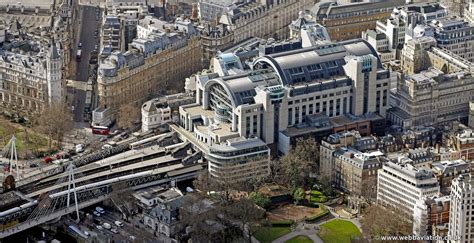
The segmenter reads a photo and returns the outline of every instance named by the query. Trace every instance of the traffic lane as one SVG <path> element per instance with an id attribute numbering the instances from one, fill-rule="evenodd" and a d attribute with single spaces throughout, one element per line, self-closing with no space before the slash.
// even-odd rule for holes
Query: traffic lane
<path id="1" fill-rule="evenodd" d="M 86 95 L 86 91 L 77 89 L 76 91 L 74 103 L 74 121 L 77 122 L 81 122 L 83 121 L 83 117 L 85 104 Z"/>
<path id="2" fill-rule="evenodd" d="M 98 42 L 98 39 L 94 38 L 94 33 L 99 27 L 98 21 L 96 21 L 96 12 L 97 8 L 93 6 L 83 6 L 82 25 L 81 33 L 80 38 L 80 42 L 82 45 L 82 55 L 81 60 L 78 64 L 78 70 L 77 68 L 76 79 L 79 81 L 87 81 L 89 72 L 89 65 L 90 53 L 94 50 L 95 46 Z"/>

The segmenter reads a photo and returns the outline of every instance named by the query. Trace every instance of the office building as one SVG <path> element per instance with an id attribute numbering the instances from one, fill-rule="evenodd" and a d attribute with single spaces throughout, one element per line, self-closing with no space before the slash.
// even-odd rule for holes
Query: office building
<path id="1" fill-rule="evenodd" d="M 393 9 L 396 7 L 404 5 L 405 1 L 400 0 L 386 1 L 372 1 L 352 3 L 340 3 L 335 0 L 326 0 L 315 4 L 315 6 L 310 10 L 315 21 L 323 25 L 327 30 L 332 41 L 336 41 L 347 40 L 361 37 L 362 32 L 368 29 L 375 29 L 377 21 L 383 21 L 389 18 Z"/>
<path id="2" fill-rule="evenodd" d="M 474 207 L 474 198 L 473 194 L 474 188 L 474 181 L 470 173 L 469 175 L 462 175 L 457 178 L 452 182 L 450 198 L 451 201 L 449 217 L 449 231 L 448 235 L 450 239 L 453 239 L 452 242 L 472 242 L 474 239 L 474 226 L 472 214 L 472 207 Z"/>
<path id="3" fill-rule="evenodd" d="M 470 62 L 474 62 L 474 25 L 461 18 L 457 17 L 452 17 L 448 18 L 445 18 L 433 20 L 429 25 L 433 30 L 435 38 L 437 42 L 437 47 L 445 49 L 458 56 L 462 57 Z"/>
<path id="4" fill-rule="evenodd" d="M 442 237 L 447 236 L 448 232 L 449 219 L 450 207 L 450 196 L 434 196 L 432 197 L 424 198 L 416 202 L 413 218 L 413 233 L 418 236 L 438 236 Z"/>
<path id="5" fill-rule="evenodd" d="M 255 59 L 251 65 L 251 70 L 245 69 L 239 57 L 233 53 L 223 53 L 214 59 L 213 74 L 206 74 L 196 78 L 196 104 L 180 106 L 180 127 L 173 128 L 206 151 L 211 170 L 217 170 L 225 161 L 214 161 L 212 153 L 214 145 L 220 150 L 234 151 L 238 148 L 267 149 L 251 153 L 262 154 L 271 150 L 274 154 L 287 153 L 298 137 L 327 135 L 337 132 L 358 129 L 362 136 L 374 132 L 383 124 L 388 102 L 388 89 L 389 71 L 384 69 L 377 55 L 367 42 L 359 40 L 349 41 L 299 49 L 289 42 L 279 48 L 289 47 L 289 51 L 261 47 L 262 53 L 269 52 Z M 232 163 L 240 161 L 251 161 L 244 152 L 236 151 Z M 238 139 L 239 147 L 228 145 L 228 139 Z M 241 175 L 242 180 L 247 175 Z"/>
<path id="6" fill-rule="evenodd" d="M 361 152 L 355 149 L 344 147 L 334 152 L 334 180 L 332 180 L 332 185 L 341 190 L 351 195 L 362 196 L 367 199 L 372 198 L 376 199 L 377 193 L 377 170 L 382 167 L 382 162 L 380 158 L 384 154 L 379 151 Z"/>
<path id="7" fill-rule="evenodd" d="M 238 7 L 239 4 L 243 4 L 244 2 L 239 3 L 235 1 L 225 0 L 203 0 L 198 2 L 198 15 L 200 22 L 209 22 L 215 25 L 219 22 L 221 15 L 234 9 Z"/>
<path id="8" fill-rule="evenodd" d="M 121 20 L 118 16 L 108 15 L 103 18 L 101 38 L 100 41 L 101 41 L 100 45 L 102 49 L 102 53 L 110 53 L 114 51 L 124 51 L 125 49 L 124 30 L 125 28 Z"/>
<path id="9" fill-rule="evenodd" d="M 319 173 L 331 181 L 335 180 L 335 166 L 334 161 L 335 157 L 335 152 L 340 150 L 343 148 L 351 147 L 361 152 L 371 151 L 377 149 L 377 145 L 375 139 L 372 137 L 362 137 L 358 131 L 353 130 L 351 131 L 347 131 L 331 134 L 323 139 L 321 140 L 320 149 L 320 169 Z"/>
<path id="10" fill-rule="evenodd" d="M 389 40 L 385 34 L 383 33 L 379 33 L 373 30 L 368 30 L 362 33 L 362 38 L 372 45 L 377 52 L 382 62 L 388 62 L 396 59 L 396 51 L 389 48 L 390 44 L 389 45 Z"/>
<path id="11" fill-rule="evenodd" d="M 474 2 L 473 0 L 469 0 L 469 2 L 465 11 L 465 19 L 472 24 L 474 24 Z"/>
<path id="12" fill-rule="evenodd" d="M 455 120 L 463 119 L 467 119 L 469 110 L 468 104 L 474 95 L 474 78 L 468 73 L 462 72 L 450 74 L 446 74 L 436 69 L 431 69 L 420 73 L 411 75 L 400 81 L 400 87 L 396 92 L 392 94 L 391 99 L 395 107 L 389 114 L 389 118 L 392 122 L 405 128 L 427 125 L 433 125 Z"/>
<path id="13" fill-rule="evenodd" d="M 444 161 L 437 162 L 432 164 L 432 169 L 434 173 L 438 180 L 442 193 L 449 194 L 451 187 L 452 181 L 460 175 L 470 173 L 471 167 L 471 162 L 467 160 L 460 159 L 456 160 L 452 160 Z"/>
<path id="14" fill-rule="evenodd" d="M 173 114 L 173 112 L 177 113 L 179 106 L 194 103 L 195 101 L 194 93 L 190 92 L 188 93 L 181 93 L 175 94 L 153 99 L 146 102 L 142 105 L 141 109 L 142 131 L 145 132 L 149 131 L 169 122 L 173 121 L 173 118 L 178 116 Z"/>
<path id="15" fill-rule="evenodd" d="M 145 101 L 157 96 L 162 95 L 179 92 L 183 88 L 186 77 L 202 69 L 202 50 L 199 38 L 195 35 L 193 31 L 185 31 L 176 25 L 168 24 L 164 32 L 156 30 L 145 36 L 136 38 L 129 46 L 129 50 L 125 52 L 115 51 L 111 52 L 107 57 L 100 60 L 98 71 L 98 107 L 96 111 L 100 111 L 109 115 L 95 116 L 104 118 L 101 120 L 93 120 L 93 124 L 102 124 L 106 120 L 115 120 L 119 107 L 126 104 L 131 104 L 137 106 L 141 106 Z"/>
<path id="16" fill-rule="evenodd" d="M 386 162 L 378 172 L 377 197 L 377 201 L 383 205 L 395 208 L 405 213 L 410 217 L 413 216 L 416 204 L 420 200 L 427 197 L 436 196 L 439 194 L 440 190 L 437 180 L 432 171 L 426 168 L 422 168 L 418 169 L 409 164 L 400 164 L 392 162 Z"/>
<path id="17" fill-rule="evenodd" d="M 230 11 L 224 13 L 220 18 L 219 23 L 232 32 L 234 36 L 233 43 L 235 44 L 252 37 L 283 39 L 288 38 L 288 25 L 294 20 L 298 18 L 298 14 L 299 12 L 309 8 L 314 4 L 314 0 L 282 0 L 280 1 L 247 2 Z"/>
<path id="18" fill-rule="evenodd" d="M 450 142 L 452 150 L 453 148 L 458 154 L 459 152 L 459 157 L 463 159 L 470 160 L 474 159 L 474 150 L 473 152 L 474 144 L 474 134 L 472 130 L 470 129 L 465 129 L 460 132 L 450 137 Z"/>
<path id="19" fill-rule="evenodd" d="M 49 38 L 43 38 L 33 35 L 29 36 L 19 37 L 18 33 L 26 31 L 16 20 L 8 26 L 4 26 L 0 27 L 0 32 L 5 36 L 0 43 L 0 100 L 2 104 L 10 108 L 19 110 L 23 112 L 30 112 L 39 113 L 47 105 L 54 102 L 62 102 L 65 98 L 65 82 L 62 69 L 63 65 L 63 59 L 62 55 L 63 51 L 58 43 Z"/>

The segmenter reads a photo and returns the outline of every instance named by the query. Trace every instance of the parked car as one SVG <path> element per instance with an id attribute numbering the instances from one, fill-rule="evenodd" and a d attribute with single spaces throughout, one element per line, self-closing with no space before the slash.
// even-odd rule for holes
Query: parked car
<path id="1" fill-rule="evenodd" d="M 118 230 L 116 228 L 112 228 L 111 230 L 110 228 L 110 231 L 116 234 L 118 234 Z"/>
<path id="2" fill-rule="evenodd" d="M 119 221 L 116 221 L 114 222 L 115 224 L 116 225 L 120 227 L 123 227 L 123 223 Z"/>
<path id="3" fill-rule="evenodd" d="M 103 229 L 103 227 L 99 225 L 96 225 L 96 229 L 100 230 L 101 232 Z"/>
<path id="4" fill-rule="evenodd" d="M 36 164 L 29 164 L 31 165 L 28 167 L 33 168 L 40 167 Z"/>
<path id="5" fill-rule="evenodd" d="M 102 227 L 106 229 L 111 229 L 111 225 L 108 223 L 104 223 L 103 222 Z"/>
<path id="6" fill-rule="evenodd" d="M 46 157 L 43 159 L 45 163 L 50 163 L 54 160 L 52 158 L 48 156 L 49 157 Z"/>
<path id="7" fill-rule="evenodd" d="M 77 144 L 75 147 L 75 149 L 76 153 L 80 153 L 84 151 L 84 145 L 82 144 Z"/>
<path id="8" fill-rule="evenodd" d="M 94 209 L 101 214 L 105 214 L 106 211 L 102 208 L 98 206 Z"/>
<path id="9" fill-rule="evenodd" d="M 99 217 L 102 215 L 96 211 L 93 211 L 93 214 L 98 217 Z"/>

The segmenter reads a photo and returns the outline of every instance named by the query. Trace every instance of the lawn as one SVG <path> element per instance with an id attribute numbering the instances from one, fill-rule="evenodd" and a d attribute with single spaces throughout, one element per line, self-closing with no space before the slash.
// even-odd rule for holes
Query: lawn
<path id="1" fill-rule="evenodd" d="M 300 235 L 302 236 L 297 236 L 285 242 L 286 243 L 313 243 L 313 241 L 309 238 L 306 236 L 304 236 Z"/>
<path id="2" fill-rule="evenodd" d="M 0 149 L 7 144 L 13 135 L 17 137 L 16 144 L 18 154 L 20 155 L 27 151 L 43 151 L 47 150 L 48 140 L 43 136 L 35 132 L 30 129 L 26 129 L 20 125 L 12 123 L 0 116 Z"/>
<path id="3" fill-rule="evenodd" d="M 262 243 L 270 243 L 274 240 L 279 238 L 291 232 L 290 227 L 259 227 L 254 230 L 253 231 L 253 236 Z"/>
<path id="4" fill-rule="evenodd" d="M 351 239 L 356 237 L 361 236 L 361 232 L 359 230 L 352 222 L 344 220 L 336 219 L 321 225 L 321 230 L 319 234 L 318 234 L 321 239 L 326 243 L 347 243 L 351 241 Z"/>

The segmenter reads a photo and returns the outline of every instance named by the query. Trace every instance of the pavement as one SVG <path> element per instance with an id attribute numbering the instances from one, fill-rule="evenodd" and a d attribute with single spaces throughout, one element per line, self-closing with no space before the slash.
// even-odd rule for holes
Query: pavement
<path id="1" fill-rule="evenodd" d="M 303 222 L 298 223 L 294 230 L 288 234 L 285 235 L 273 241 L 273 243 L 284 243 L 289 240 L 295 237 L 300 236 L 305 236 L 311 239 L 315 243 L 324 243 L 321 238 L 317 235 L 320 231 L 320 225 L 331 221 L 337 219 L 341 219 L 346 220 L 351 222 L 358 227 L 361 232 L 361 223 L 357 220 L 352 218 L 342 217 L 336 213 L 335 209 L 328 206 L 326 206 L 334 217 L 328 220 L 323 221 L 316 224 L 302 223 Z"/>

